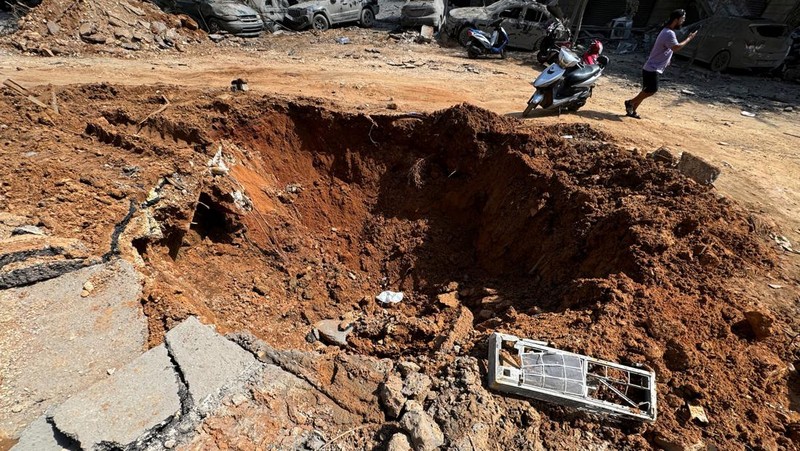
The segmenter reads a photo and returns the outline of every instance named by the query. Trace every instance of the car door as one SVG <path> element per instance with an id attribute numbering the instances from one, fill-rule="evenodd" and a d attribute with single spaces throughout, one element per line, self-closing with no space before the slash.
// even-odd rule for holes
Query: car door
<path id="1" fill-rule="evenodd" d="M 509 46 L 514 46 L 514 36 L 520 32 L 522 28 L 521 23 L 522 7 L 512 7 L 499 12 L 497 16 L 499 18 L 503 18 L 501 25 L 509 36 Z M 493 30 L 486 30 L 490 32 Z"/>
<path id="2" fill-rule="evenodd" d="M 328 12 L 331 24 L 331 25 L 343 22 L 342 16 L 343 14 L 343 0 L 329 0 L 325 2 L 327 12 Z"/>
<path id="3" fill-rule="evenodd" d="M 527 50 L 534 50 L 538 48 L 540 40 L 545 36 L 546 32 L 544 24 L 551 18 L 545 7 L 535 4 L 530 4 L 524 9 L 520 25 L 520 29 L 513 40 L 511 40 L 511 44 L 515 47 Z"/>
<path id="4" fill-rule="evenodd" d="M 341 0 L 342 11 L 341 20 L 343 22 L 349 22 L 356 21 L 360 19 L 361 8 L 362 4 L 362 0 Z"/>

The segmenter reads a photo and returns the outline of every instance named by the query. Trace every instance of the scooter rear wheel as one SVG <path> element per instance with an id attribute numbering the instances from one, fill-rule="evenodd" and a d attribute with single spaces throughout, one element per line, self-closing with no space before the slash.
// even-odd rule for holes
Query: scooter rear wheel
<path id="1" fill-rule="evenodd" d="M 469 45 L 467 48 L 467 54 L 469 58 L 473 59 L 477 58 L 480 54 L 480 50 L 478 49 L 473 45 Z"/>

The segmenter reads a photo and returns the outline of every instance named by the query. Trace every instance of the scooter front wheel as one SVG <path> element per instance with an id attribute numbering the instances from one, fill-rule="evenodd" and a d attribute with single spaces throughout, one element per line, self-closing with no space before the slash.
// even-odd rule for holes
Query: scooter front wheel
<path id="1" fill-rule="evenodd" d="M 528 104 L 525 110 L 523 111 L 522 116 L 523 117 L 529 117 L 530 115 L 536 107 L 538 105 L 534 103 L 528 103 Z"/>
<path id="2" fill-rule="evenodd" d="M 479 49 L 478 49 L 473 45 L 469 45 L 467 48 L 467 54 L 469 58 L 473 59 L 477 58 L 480 54 L 481 53 Z"/>

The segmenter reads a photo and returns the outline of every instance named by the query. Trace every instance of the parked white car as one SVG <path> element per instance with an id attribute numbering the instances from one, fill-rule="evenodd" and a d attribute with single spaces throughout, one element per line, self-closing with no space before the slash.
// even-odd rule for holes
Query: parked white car
<path id="1" fill-rule="evenodd" d="M 445 9 L 444 0 L 408 0 L 401 9 L 401 15 L 400 22 L 402 27 L 419 27 L 424 25 L 428 25 L 437 29 L 441 27 L 444 21 L 444 13 Z"/>

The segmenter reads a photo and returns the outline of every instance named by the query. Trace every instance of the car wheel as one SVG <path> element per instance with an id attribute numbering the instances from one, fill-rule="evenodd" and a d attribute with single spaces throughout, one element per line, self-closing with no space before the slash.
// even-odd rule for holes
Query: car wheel
<path id="1" fill-rule="evenodd" d="M 726 70 L 729 66 L 731 58 L 731 53 L 727 50 L 722 50 L 713 57 L 710 62 L 710 69 L 715 72 L 721 72 Z"/>
<path id="2" fill-rule="evenodd" d="M 330 26 L 328 19 L 322 14 L 318 14 L 313 17 L 312 24 L 313 29 L 317 30 L 322 31 L 328 30 Z"/>
<path id="3" fill-rule="evenodd" d="M 207 25 L 209 34 L 216 34 L 220 32 L 221 30 L 220 22 L 215 19 L 210 19 L 207 21 Z"/>
<path id="4" fill-rule="evenodd" d="M 468 26 L 464 26 L 459 32 L 458 36 L 458 40 L 459 44 L 463 46 L 467 46 L 468 45 L 470 36 L 469 35 L 469 31 L 470 27 Z"/>
<path id="5" fill-rule="evenodd" d="M 375 16 L 373 12 L 370 8 L 364 8 L 361 13 L 360 25 L 365 28 L 371 28 L 374 24 L 375 20 Z"/>

